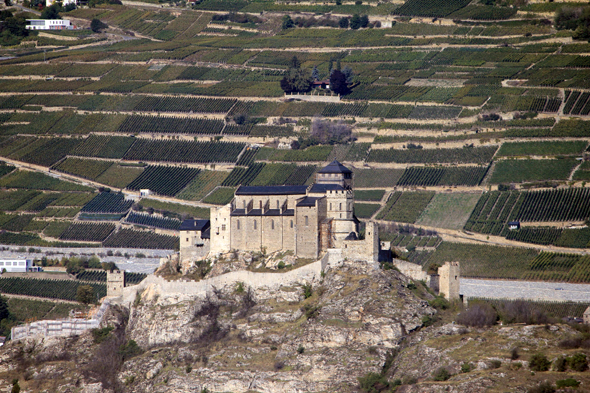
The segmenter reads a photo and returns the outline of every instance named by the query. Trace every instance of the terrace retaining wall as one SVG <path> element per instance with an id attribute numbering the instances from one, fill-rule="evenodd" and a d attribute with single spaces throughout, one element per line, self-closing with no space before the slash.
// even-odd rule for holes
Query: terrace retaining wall
<path id="1" fill-rule="evenodd" d="M 92 319 L 79 319 L 71 318 L 60 320 L 48 320 L 38 321 L 22 325 L 16 326 L 11 329 L 11 339 L 15 341 L 31 337 L 61 337 L 78 335 L 89 329 L 98 328 L 106 311 L 110 305 L 109 301 L 105 299 L 97 312 Z"/>

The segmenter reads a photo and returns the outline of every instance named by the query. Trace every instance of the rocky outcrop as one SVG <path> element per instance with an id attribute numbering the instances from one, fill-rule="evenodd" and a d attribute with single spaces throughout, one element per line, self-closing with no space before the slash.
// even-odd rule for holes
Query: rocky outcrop
<path id="1" fill-rule="evenodd" d="M 132 307 L 127 332 L 128 336 L 144 348 L 159 348 L 148 362 L 141 358 L 132 359 L 124 365 L 123 375 L 127 378 L 133 373 L 134 382 L 128 389 L 138 392 L 150 391 L 155 381 L 167 380 L 167 387 L 152 391 L 188 392 L 205 387 L 213 391 L 245 392 L 251 390 L 264 392 L 325 391 L 336 390 L 345 391 L 357 384 L 357 378 L 370 371 L 379 371 L 390 351 L 398 346 L 404 336 L 421 326 L 423 316 L 436 312 L 426 302 L 415 297 L 406 286 L 405 278 L 395 271 L 383 271 L 357 264 L 329 270 L 321 281 L 308 286 L 298 284 L 250 290 L 246 284 L 219 287 L 205 296 L 172 304 L 146 292 L 136 307 Z"/>
<path id="2" fill-rule="evenodd" d="M 520 372 L 529 379 L 533 377 L 527 368 L 529 355 L 542 348 L 556 348 L 560 339 L 575 335 L 576 331 L 565 325 L 529 326 L 512 325 L 480 329 L 468 328 L 451 323 L 440 323 L 425 328 L 422 322 L 436 320 L 436 312 L 427 301 L 433 297 L 419 283 L 411 284 L 408 278 L 394 270 L 381 270 L 365 264 L 345 263 L 311 280 L 292 281 L 288 284 L 250 287 L 244 282 L 227 283 L 203 292 L 164 295 L 159 287 L 164 281 L 155 281 L 145 286 L 128 308 L 112 307 L 104 318 L 103 327 L 112 326 L 98 335 L 87 332 L 78 337 L 29 340 L 8 344 L 0 350 L 0 376 L 10 381 L 18 376 L 25 391 L 68 392 L 198 392 L 205 388 L 212 392 L 318 392 L 322 391 L 359 392 L 359 378 L 373 373 L 389 383 L 402 383 L 395 392 L 479 392 L 507 383 L 518 384 Z M 434 381 L 433 372 L 442 367 L 448 370 L 449 381 Z M 519 347 L 521 359 L 509 359 L 513 347 Z"/>

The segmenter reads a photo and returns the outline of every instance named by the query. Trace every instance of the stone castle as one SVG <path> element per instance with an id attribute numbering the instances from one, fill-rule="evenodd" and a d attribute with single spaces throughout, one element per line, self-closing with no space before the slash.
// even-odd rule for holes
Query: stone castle
<path id="1" fill-rule="evenodd" d="M 336 160 L 317 172 L 315 182 L 308 186 L 240 186 L 235 193 L 235 197 L 229 204 L 211 211 L 211 220 L 185 220 L 180 227 L 180 259 L 185 260 L 202 258 L 236 250 L 271 253 L 278 251 L 292 251 L 296 257 L 316 259 L 324 252 L 330 249 L 341 249 L 343 258 L 377 262 L 379 251 L 378 226 L 372 222 L 366 223 L 364 238 L 361 238 L 359 230 L 360 222 L 354 214 L 353 172 Z"/>

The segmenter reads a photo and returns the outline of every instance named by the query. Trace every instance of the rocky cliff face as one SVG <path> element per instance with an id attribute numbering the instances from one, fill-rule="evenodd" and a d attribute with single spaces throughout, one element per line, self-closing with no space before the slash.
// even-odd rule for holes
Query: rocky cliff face
<path id="1" fill-rule="evenodd" d="M 71 338 L 36 339 L 7 345 L 0 349 L 0 389 L 8 392 L 12 378 L 19 378 L 23 392 L 84 392 L 88 393 L 125 392 L 361 392 L 358 378 L 372 373 L 386 382 L 377 382 L 371 386 L 390 392 L 393 384 L 403 383 L 395 392 L 438 392 L 527 391 L 523 387 L 547 378 L 558 379 L 560 373 L 532 375 L 527 362 L 533 352 L 544 351 L 551 361 L 558 356 L 571 354 L 578 350 L 563 351 L 558 345 L 559 340 L 576 335 L 575 331 L 566 325 L 516 326 L 496 326 L 485 330 L 440 323 L 424 328 L 422 322 L 436 317 L 436 311 L 423 299 L 433 298 L 396 271 L 384 271 L 360 264 L 349 264 L 328 271 L 321 279 L 309 285 L 295 285 L 254 291 L 241 283 L 221 288 L 213 288 L 207 296 L 163 296 L 156 286 L 147 287 L 129 308 L 111 307 L 103 324 L 112 328 Z M 433 372 L 443 366 L 452 378 L 435 382 Z M 574 378 L 590 384 L 590 378 L 579 372 Z M 513 348 L 519 348 L 517 359 L 510 359 Z"/>
<path id="2" fill-rule="evenodd" d="M 246 284 L 216 289 L 206 297 L 171 304 L 160 302 L 152 291 L 145 292 L 139 305 L 132 309 L 127 330 L 128 336 L 144 348 L 154 348 L 147 360 L 144 355 L 126 362 L 122 371 L 122 378 L 135 378 L 128 391 L 188 392 L 206 387 L 212 391 L 242 392 L 347 391 L 357 386 L 357 378 L 370 371 L 379 371 L 392 349 L 396 348 L 403 337 L 421 326 L 422 317 L 436 312 L 426 302 L 415 297 L 406 287 L 405 278 L 395 271 L 382 271 L 367 267 L 349 265 L 327 273 L 323 279 L 310 287 L 294 286 L 271 290 L 250 291 Z"/>

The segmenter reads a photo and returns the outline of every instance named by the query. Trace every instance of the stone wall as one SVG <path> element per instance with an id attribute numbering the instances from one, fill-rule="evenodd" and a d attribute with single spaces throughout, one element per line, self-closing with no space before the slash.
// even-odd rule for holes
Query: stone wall
<path id="1" fill-rule="evenodd" d="M 160 298 L 172 298 L 177 299 L 185 295 L 192 296 L 204 296 L 215 288 L 220 288 L 229 285 L 234 285 L 239 282 L 242 282 L 253 289 L 278 287 L 291 285 L 295 283 L 308 283 L 320 279 L 322 269 L 329 267 L 329 260 L 327 256 L 326 258 L 287 272 L 281 273 L 259 273 L 248 271 L 238 271 L 232 272 L 200 281 L 167 281 L 160 276 L 151 275 L 137 285 L 124 288 L 124 292 L 121 301 L 125 304 L 129 304 L 134 301 L 137 293 L 140 293 L 147 289 L 152 290 L 154 286 L 158 287 Z"/>
<path id="2" fill-rule="evenodd" d="M 334 96 L 329 95 L 313 94 L 315 95 L 307 94 L 285 94 L 285 98 L 290 99 L 295 99 L 303 101 L 320 102 L 331 102 L 335 103 L 340 102 L 340 95 L 332 95 Z"/>
<path id="3" fill-rule="evenodd" d="M 378 227 L 373 222 L 368 222 L 366 228 L 365 239 L 359 240 L 346 240 L 342 242 L 342 254 L 344 258 L 354 261 L 362 260 L 363 261 L 378 262 L 379 250 L 380 243 L 378 236 Z"/>
<path id="4" fill-rule="evenodd" d="M 11 338 L 15 341 L 30 337 L 43 337 L 66 336 L 71 336 L 78 335 L 89 329 L 98 328 L 106 311 L 110 304 L 108 300 L 104 300 L 101 306 L 92 319 L 78 319 L 50 320 L 38 321 L 13 327 L 11 330 Z"/>
<path id="5" fill-rule="evenodd" d="M 424 281 L 429 283 L 429 275 L 423 270 L 421 265 L 416 264 L 397 259 L 393 259 L 393 263 L 400 272 L 416 281 Z"/>

